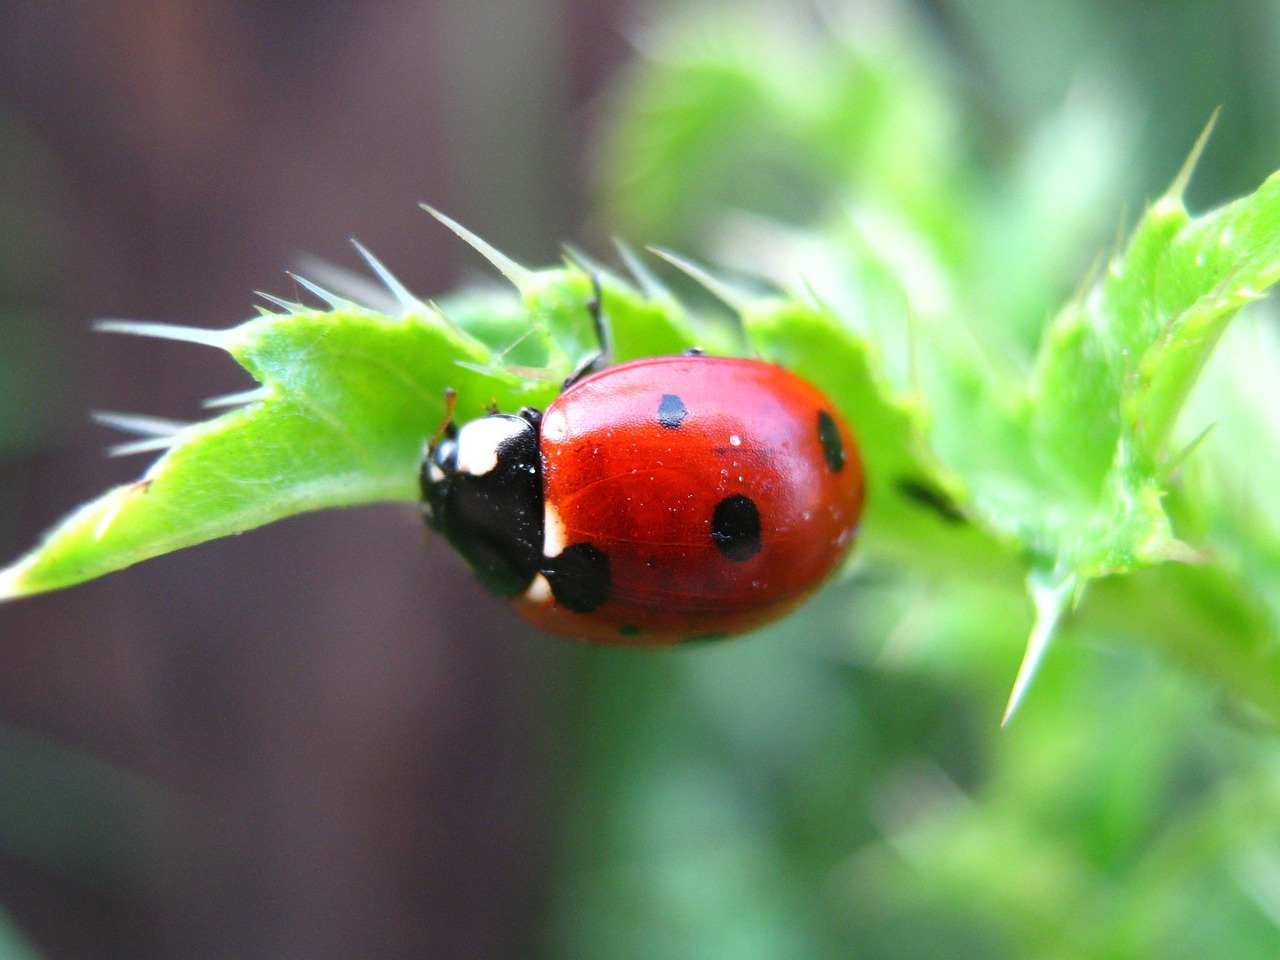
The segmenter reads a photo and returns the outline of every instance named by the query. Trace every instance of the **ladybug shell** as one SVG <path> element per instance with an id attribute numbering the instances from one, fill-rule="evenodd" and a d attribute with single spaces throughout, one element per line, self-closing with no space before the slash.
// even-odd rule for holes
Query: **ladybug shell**
<path id="1" fill-rule="evenodd" d="M 829 400 L 812 385 L 775 365 L 748 359 L 691 356 L 646 359 L 607 369 L 572 386 L 548 407 L 541 423 L 545 554 L 553 566 L 558 555 L 566 561 L 554 595 L 537 579 L 516 606 L 527 619 L 547 630 L 594 641 L 646 645 L 713 639 L 752 628 L 782 615 L 819 586 L 850 548 L 863 502 L 864 478 L 854 438 Z M 580 591 L 558 589 L 567 578 L 581 575 Z"/>

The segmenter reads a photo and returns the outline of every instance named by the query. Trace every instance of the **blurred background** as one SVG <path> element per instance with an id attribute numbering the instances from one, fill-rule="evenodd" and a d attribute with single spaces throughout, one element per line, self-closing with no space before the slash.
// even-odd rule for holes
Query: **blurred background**
<path id="1" fill-rule="evenodd" d="M 671 653 L 584 649 L 534 635 L 481 591 L 439 541 L 425 546 L 413 508 L 386 506 L 304 517 L 157 560 L 83 587 L 0 607 L 0 958 L 160 957 L 1272 957 L 1280 940 L 1279 769 L 1272 738 L 1201 682 L 1112 637 L 1067 632 L 1013 727 L 996 725 L 1031 614 L 1019 595 L 865 568 L 783 623 L 741 642 Z M 796 248 L 779 224 L 829 233 L 835 210 L 891 211 L 926 240 L 973 310 L 1027 343 L 1092 260 L 1169 180 L 1214 107 L 1225 111 L 1189 199 L 1200 208 L 1252 189 L 1280 163 L 1280 5 L 1244 0 L 1216 4 L 914 0 L 728 7 L 558 0 L 343 3 L 15 3 L 5 5 L 0 66 L 0 556 L 13 558 L 70 507 L 143 469 L 100 454 L 112 438 L 86 418 L 96 408 L 196 419 L 201 398 L 245 387 L 245 376 L 212 351 L 92 335 L 87 321 L 111 315 L 223 328 L 251 315 L 252 290 L 294 293 L 284 273 L 303 253 L 354 266 L 346 238 L 356 235 L 418 292 L 442 294 L 478 274 L 478 260 L 416 208 L 428 200 L 527 264 L 554 262 L 565 239 L 610 260 L 610 233 L 759 269 Z M 956 210 L 983 226 L 983 258 L 949 224 Z M 981 271 L 1006 252 L 1015 270 L 993 277 Z"/>

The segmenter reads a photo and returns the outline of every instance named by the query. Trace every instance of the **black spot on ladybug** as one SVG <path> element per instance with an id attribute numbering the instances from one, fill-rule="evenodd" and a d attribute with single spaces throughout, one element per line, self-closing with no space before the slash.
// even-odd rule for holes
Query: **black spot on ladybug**
<path id="1" fill-rule="evenodd" d="M 697 645 L 715 643 L 729 638 L 730 634 L 721 632 L 708 633 L 693 635 L 685 638 L 681 641 L 682 645 Z"/>
<path id="2" fill-rule="evenodd" d="M 544 559 L 543 572 L 551 586 L 553 596 L 558 603 L 573 612 L 588 613 L 595 610 L 607 601 L 611 586 L 611 575 L 608 555 L 593 545 L 579 542 L 564 549 L 557 557 Z"/>
<path id="3" fill-rule="evenodd" d="M 894 483 L 898 492 L 919 504 L 934 511 L 945 521 L 952 524 L 961 524 L 967 522 L 964 514 L 949 496 L 932 486 L 915 479 L 904 477 Z"/>
<path id="4" fill-rule="evenodd" d="M 688 414 L 688 410 L 679 396 L 672 394 L 663 394 L 657 411 L 659 423 L 664 427 L 670 429 L 675 429 L 679 428 Z"/>
<path id="5" fill-rule="evenodd" d="M 817 417 L 817 427 L 818 437 L 823 449 L 825 458 L 830 469 L 834 472 L 839 472 L 843 469 L 845 462 L 845 455 L 839 431 L 831 415 L 826 410 L 819 410 Z"/>
<path id="6" fill-rule="evenodd" d="M 758 510 L 752 499 L 740 494 L 734 494 L 720 501 L 713 511 L 711 537 L 722 554 L 731 560 L 740 562 L 748 560 L 761 550 L 761 524 Z"/>
<path id="7" fill-rule="evenodd" d="M 643 631 L 639 626 L 632 624 L 626 624 L 619 627 L 618 632 L 620 636 L 627 637 L 636 637 L 642 635 Z"/>

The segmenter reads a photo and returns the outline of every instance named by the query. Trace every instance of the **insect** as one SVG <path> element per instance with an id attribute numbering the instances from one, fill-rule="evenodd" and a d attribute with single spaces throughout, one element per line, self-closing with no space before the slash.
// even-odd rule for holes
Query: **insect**
<path id="1" fill-rule="evenodd" d="M 693 351 L 682 356 L 645 359 L 597 370 L 599 358 L 581 368 L 547 409 L 491 414 L 457 426 L 450 407 L 440 434 L 426 449 L 420 476 L 426 522 L 446 537 L 488 588 L 509 599 L 527 620 L 552 632 L 595 642 L 652 645 L 716 639 L 756 627 L 789 611 L 821 583 L 850 548 L 862 507 L 865 481 L 854 436 L 821 391 L 780 367 L 758 360 L 705 356 Z"/>

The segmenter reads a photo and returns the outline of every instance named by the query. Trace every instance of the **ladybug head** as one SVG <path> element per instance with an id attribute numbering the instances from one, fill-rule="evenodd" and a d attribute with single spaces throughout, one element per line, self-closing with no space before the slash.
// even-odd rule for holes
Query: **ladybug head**
<path id="1" fill-rule="evenodd" d="M 445 536 L 490 590 L 512 597 L 526 590 L 539 569 L 543 536 L 542 468 L 539 444 L 540 412 L 527 408 L 516 414 L 492 413 L 457 427 L 449 414 L 438 436 L 427 445 L 419 472 L 425 523 Z"/>

